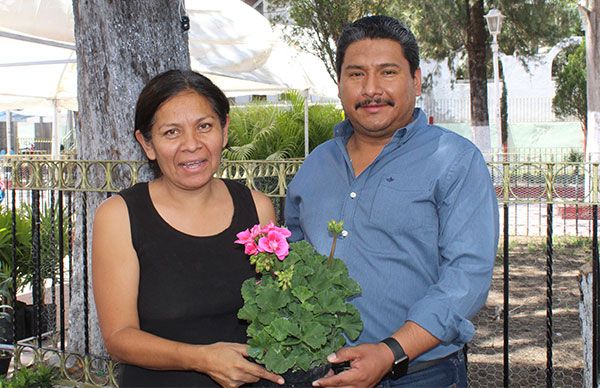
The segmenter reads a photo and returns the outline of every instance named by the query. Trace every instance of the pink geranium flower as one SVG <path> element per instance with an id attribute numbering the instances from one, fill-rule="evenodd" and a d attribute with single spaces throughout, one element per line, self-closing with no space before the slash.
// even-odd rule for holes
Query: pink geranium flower
<path id="1" fill-rule="evenodd" d="M 291 232 L 287 228 L 275 226 L 272 222 L 262 228 L 260 225 L 255 225 L 251 228 L 237 233 L 235 243 L 243 244 L 245 254 L 250 255 L 256 255 L 259 253 L 270 253 L 275 254 L 280 261 L 284 260 L 289 253 L 289 244 L 286 238 L 291 236 Z"/>
<path id="2" fill-rule="evenodd" d="M 289 253 L 289 245 L 286 239 L 285 235 L 278 230 L 272 229 L 264 236 L 259 239 L 258 244 L 259 250 L 262 252 L 274 253 L 280 261 L 284 260 Z"/>
<path id="3" fill-rule="evenodd" d="M 236 234 L 236 236 L 238 239 L 234 241 L 235 243 L 242 244 L 244 245 L 249 243 L 250 242 L 254 242 L 254 237 L 249 229 L 247 229 L 243 231 Z"/>
<path id="4" fill-rule="evenodd" d="M 263 233 L 263 231 L 260 225 L 254 225 L 251 229 L 247 229 L 243 231 L 236 234 L 237 239 L 233 242 L 245 245 L 250 244 L 256 245 L 257 238 Z"/>
<path id="5" fill-rule="evenodd" d="M 269 231 L 275 231 L 279 233 L 285 238 L 290 237 L 292 233 L 287 229 L 288 228 L 275 226 L 273 222 L 271 222 L 261 229 L 264 234 L 271 232 Z"/>
<path id="6" fill-rule="evenodd" d="M 244 244 L 244 253 L 247 255 L 255 255 L 259 253 L 259 249 L 257 245 L 254 241 L 251 241 Z"/>

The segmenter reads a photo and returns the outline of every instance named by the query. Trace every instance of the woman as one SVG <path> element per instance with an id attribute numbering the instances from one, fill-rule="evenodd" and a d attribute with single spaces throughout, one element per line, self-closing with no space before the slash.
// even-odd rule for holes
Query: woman
<path id="1" fill-rule="evenodd" d="M 143 149 L 157 177 L 149 183 L 139 183 L 102 203 L 96 211 L 93 232 L 93 273 L 94 295 L 101 329 L 108 352 L 123 363 L 120 375 L 121 387 L 138 386 L 236 386 L 265 379 L 282 384 L 282 378 L 247 360 L 246 327 L 237 317 L 237 311 L 243 304 L 240 291 L 242 281 L 255 275 L 240 245 L 234 243 L 236 233 L 258 223 L 265 224 L 276 219 L 273 205 L 265 195 L 234 182 L 212 177 L 219 167 L 222 149 L 227 142 L 229 104 L 224 94 L 206 77 L 191 71 L 170 70 L 152 79 L 140 93 L 135 112 L 135 137 Z"/>

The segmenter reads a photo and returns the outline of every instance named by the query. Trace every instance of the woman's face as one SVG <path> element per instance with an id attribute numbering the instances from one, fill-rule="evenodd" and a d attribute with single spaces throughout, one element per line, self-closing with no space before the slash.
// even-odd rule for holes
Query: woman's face
<path id="1" fill-rule="evenodd" d="M 229 123 L 229 116 L 223 129 L 218 116 L 207 99 L 193 91 L 183 91 L 164 102 L 154 114 L 154 123 L 151 129 L 151 140 L 146 141 L 140 131 L 136 131 L 135 135 L 150 160 L 156 160 L 163 174 L 164 179 L 178 187 L 189 190 L 197 189 L 205 185 L 219 168 L 222 150 L 227 142 L 227 131 Z"/>

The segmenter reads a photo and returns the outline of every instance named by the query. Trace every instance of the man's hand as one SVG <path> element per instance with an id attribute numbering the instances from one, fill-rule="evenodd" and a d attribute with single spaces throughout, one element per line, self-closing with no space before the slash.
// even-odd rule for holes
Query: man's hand
<path id="1" fill-rule="evenodd" d="M 313 382 L 313 386 L 324 387 L 373 387 L 390 371 L 393 363 L 393 355 L 390 349 L 384 344 L 379 343 L 377 344 L 362 344 L 355 347 L 346 347 L 333 354 L 328 357 L 328 361 L 332 363 L 341 363 L 346 361 L 350 361 L 350 368 L 336 375 L 325 377 Z"/>

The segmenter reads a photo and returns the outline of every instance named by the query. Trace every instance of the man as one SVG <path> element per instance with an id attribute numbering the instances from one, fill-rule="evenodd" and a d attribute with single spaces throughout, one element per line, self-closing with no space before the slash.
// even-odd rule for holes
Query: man
<path id="1" fill-rule="evenodd" d="M 361 312 L 365 327 L 358 340 L 328 357 L 332 363 L 349 362 L 350 368 L 338 374 L 317 380 L 314 386 L 406 386 L 439 387 L 467 385 L 463 347 L 474 335 L 474 326 L 469 320 L 485 302 L 490 284 L 498 237 L 498 211 L 496 197 L 484 159 L 473 143 L 450 131 L 428 124 L 425 114 L 414 105 L 421 92 L 418 45 L 413 35 L 404 25 L 391 17 L 374 16 L 361 19 L 345 28 L 338 42 L 336 64 L 340 97 L 347 119 L 335 127 L 333 139 L 317 147 L 308 157 L 290 184 L 286 201 L 285 218 L 295 240 L 306 239 L 322 253 L 327 254 L 332 238 L 327 233 L 327 222 L 332 219 L 344 221 L 344 228 L 335 253 L 347 263 L 351 276 L 359 282 L 364 292 L 352 302 Z"/>

